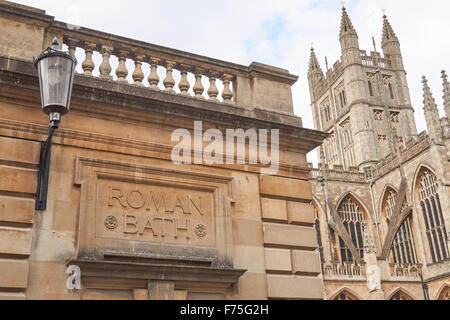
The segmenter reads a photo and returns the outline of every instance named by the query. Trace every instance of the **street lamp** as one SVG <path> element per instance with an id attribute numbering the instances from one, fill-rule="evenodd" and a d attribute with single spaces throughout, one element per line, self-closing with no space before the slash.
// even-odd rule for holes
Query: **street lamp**
<path id="1" fill-rule="evenodd" d="M 38 172 L 38 183 L 36 203 L 36 209 L 41 211 L 46 210 L 48 183 L 52 137 L 55 129 L 57 129 L 61 120 L 61 116 L 65 114 L 69 111 L 75 69 L 77 62 L 76 58 L 68 52 L 59 50 L 59 46 L 57 38 L 55 37 L 51 46 L 38 56 L 33 57 L 35 65 L 38 70 L 41 100 L 43 112 L 49 115 L 50 119 L 49 135 L 45 143 L 41 144 L 40 162 Z"/>

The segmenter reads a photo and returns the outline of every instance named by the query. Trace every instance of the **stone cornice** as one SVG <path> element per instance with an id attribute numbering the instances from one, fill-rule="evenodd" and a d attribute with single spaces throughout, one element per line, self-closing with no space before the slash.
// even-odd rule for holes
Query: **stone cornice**
<path id="1" fill-rule="evenodd" d="M 240 269 L 207 267 L 180 265 L 168 265 L 126 262 L 105 261 L 90 259 L 79 259 L 68 262 L 68 265 L 75 265 L 81 268 L 82 276 L 87 277 L 118 278 L 123 279 L 159 280 L 170 281 L 202 282 L 232 285 L 238 283 L 239 279 L 247 270 Z"/>
<path id="2" fill-rule="evenodd" d="M 36 20 L 47 23 L 51 23 L 54 22 L 54 17 L 49 15 L 45 14 L 45 10 L 42 10 L 11 2 L 7 1 L 0 1 L 0 14 L 13 15 L 19 16 L 23 18 L 31 19 Z"/>

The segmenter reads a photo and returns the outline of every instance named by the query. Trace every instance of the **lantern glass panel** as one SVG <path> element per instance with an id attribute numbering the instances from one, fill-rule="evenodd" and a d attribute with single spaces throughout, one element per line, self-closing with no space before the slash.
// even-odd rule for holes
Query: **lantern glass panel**
<path id="1" fill-rule="evenodd" d="M 59 55 L 54 55 L 43 58 L 39 61 L 38 66 L 40 79 L 42 106 L 45 113 L 58 112 L 62 114 L 67 113 L 70 105 L 70 101 L 75 64 L 71 57 L 67 57 Z"/>

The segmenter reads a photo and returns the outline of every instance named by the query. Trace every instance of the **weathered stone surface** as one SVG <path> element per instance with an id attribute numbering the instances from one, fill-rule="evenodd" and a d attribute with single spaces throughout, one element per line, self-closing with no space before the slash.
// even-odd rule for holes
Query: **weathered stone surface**
<path id="1" fill-rule="evenodd" d="M 18 300 L 26 300 L 26 297 L 24 293 L 3 292 L 2 292 L 0 292 L 0 300 L 7 300 L 5 301 L 11 300 L 9 301 Z"/>
<path id="2" fill-rule="evenodd" d="M 274 176 L 260 176 L 260 186 L 261 194 L 265 195 L 281 197 L 286 198 L 308 200 L 312 200 L 312 193 L 311 186 L 308 181 L 299 180 L 287 178 L 283 178 Z"/>
<path id="3" fill-rule="evenodd" d="M 238 298 L 236 299 L 243 300 L 267 300 L 267 277 L 265 274 L 245 273 L 240 279 L 238 286 Z"/>
<path id="4" fill-rule="evenodd" d="M 261 199 L 262 209 L 262 215 L 263 219 L 266 219 L 278 221 L 287 221 L 288 219 L 287 209 L 285 200 L 279 200 L 273 199 L 263 198 Z"/>
<path id="5" fill-rule="evenodd" d="M 275 249 L 265 248 L 266 262 L 266 271 L 272 272 L 291 273 L 292 271 L 291 250 L 287 249 Z"/>
<path id="6" fill-rule="evenodd" d="M 14 222 L 17 223 L 21 223 L 32 224 L 35 211 L 35 201 L 31 199 L 25 199 L 6 197 L 0 196 L 0 222 L 6 222 L 10 223 Z"/>
<path id="7" fill-rule="evenodd" d="M 313 225 L 315 222 L 315 218 L 314 209 L 312 205 L 308 203 L 296 202 L 289 201 L 287 205 L 288 219 L 289 223 L 298 224 L 304 224 Z"/>
<path id="8" fill-rule="evenodd" d="M 39 164 L 40 148 L 40 144 L 36 142 L 28 141 L 19 139 L 0 137 L 0 161 L 13 162 L 20 163 L 37 166 Z"/>
<path id="9" fill-rule="evenodd" d="M 136 300 L 148 300 L 148 290 L 142 289 L 134 289 L 133 292 L 133 299 Z"/>
<path id="10" fill-rule="evenodd" d="M 293 270 L 294 274 L 298 275 L 303 274 L 312 274 L 317 275 L 321 273 L 321 267 L 320 252 L 301 251 L 297 250 L 292 250 L 292 262 Z"/>
<path id="11" fill-rule="evenodd" d="M 276 224 L 268 223 L 264 223 L 264 241 L 265 245 L 290 248 L 304 248 L 308 249 L 313 250 L 317 248 L 317 240 L 314 229 L 309 227 Z"/>
<path id="12" fill-rule="evenodd" d="M 88 289 L 83 292 L 82 296 L 82 300 L 133 300 L 133 294 L 131 290 L 108 290 L 92 289 Z"/>
<path id="13" fill-rule="evenodd" d="M 4 166 L 0 166 L 0 175 L 2 178 L 0 181 L 0 191 L 19 193 L 33 194 L 36 193 L 37 179 L 37 172 L 33 170 L 23 169 L 11 167 Z"/>
<path id="14" fill-rule="evenodd" d="M 175 290 L 174 293 L 174 300 L 187 300 L 188 292 L 187 290 Z"/>
<path id="15" fill-rule="evenodd" d="M 14 260 L 0 259 L 0 288 L 19 289 L 23 289 L 27 288 L 28 284 L 28 276 L 29 266 L 27 261 L 19 260 Z"/>
<path id="16" fill-rule="evenodd" d="M 233 241 L 235 245 L 258 246 L 263 246 L 263 227 L 261 222 L 256 222 L 247 220 L 243 220 L 233 219 Z"/>
<path id="17" fill-rule="evenodd" d="M 320 278 L 307 277 L 289 276 L 285 276 L 267 275 L 268 283 L 268 297 L 274 299 L 323 299 L 324 295 L 322 279 Z"/>
<path id="18" fill-rule="evenodd" d="M 28 255 L 31 253 L 32 229 L 24 229 L 8 227 L 0 227 L 0 254 L 26 255 Z"/>
<path id="19" fill-rule="evenodd" d="M 234 260 L 233 260 L 235 268 L 243 268 L 247 270 L 247 272 L 256 273 L 265 273 L 264 265 L 265 259 L 264 248 L 261 246 L 251 246 L 235 245 L 233 248 L 233 254 Z"/>
<path id="20" fill-rule="evenodd" d="M 8 43 L 8 46 L 0 46 L 0 54 L 5 56 L 28 57 L 30 60 L 33 55 L 39 54 L 42 50 L 42 46 L 44 30 L 40 27 L 0 17 L 0 27 L 2 31 L 0 37 L 0 43 Z M 22 35 L 19 37 L 16 35 Z"/>

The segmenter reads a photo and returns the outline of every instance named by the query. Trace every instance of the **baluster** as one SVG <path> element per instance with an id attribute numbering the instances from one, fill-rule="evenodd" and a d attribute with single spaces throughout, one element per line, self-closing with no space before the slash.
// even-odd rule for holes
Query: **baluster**
<path id="1" fill-rule="evenodd" d="M 145 56 L 143 55 L 139 54 L 135 56 L 135 69 L 132 75 L 133 81 L 134 79 L 134 84 L 138 86 L 143 86 L 142 80 L 144 79 L 144 74 L 142 70 L 142 62 Z"/>
<path id="2" fill-rule="evenodd" d="M 128 81 L 126 78 L 128 74 L 128 70 L 127 70 L 125 62 L 126 62 L 126 58 L 128 54 L 128 52 L 120 49 L 118 53 L 119 65 L 116 71 L 116 74 L 118 78 L 118 82 L 128 83 Z"/>
<path id="3" fill-rule="evenodd" d="M 233 77 L 232 75 L 227 74 L 223 74 L 222 78 L 223 86 L 224 84 L 224 89 L 222 93 L 222 97 L 224 102 L 227 103 L 232 103 L 233 93 L 230 87 L 230 82 L 232 81 Z"/>
<path id="4" fill-rule="evenodd" d="M 95 66 L 94 61 L 93 63 L 92 56 L 93 52 L 96 47 L 96 44 L 90 43 L 85 43 L 84 47 L 85 51 L 85 59 L 82 64 L 82 68 L 84 72 L 84 75 L 91 76 L 92 76 L 92 71 L 94 70 Z"/>
<path id="5" fill-rule="evenodd" d="M 73 57 L 75 57 L 76 51 L 76 47 L 80 46 L 80 41 L 76 39 L 71 38 L 67 38 L 66 41 L 67 46 L 68 44 L 68 49 L 70 53 Z M 78 74 L 78 71 L 75 70 L 75 74 Z"/>
<path id="6" fill-rule="evenodd" d="M 174 87 L 175 85 L 175 81 L 173 77 L 173 67 L 174 67 L 176 63 L 171 61 L 166 61 L 166 76 L 164 80 L 163 81 L 163 85 L 165 86 L 165 90 L 168 92 L 174 92 L 173 86 Z"/>
<path id="7" fill-rule="evenodd" d="M 195 97 L 199 98 L 204 99 L 203 95 L 204 89 L 204 87 L 201 80 L 204 72 L 204 70 L 200 68 L 195 68 L 194 72 L 195 72 L 196 83 L 195 84 L 193 88 L 194 94 L 195 92 Z"/>
<path id="8" fill-rule="evenodd" d="M 209 78 L 210 84 L 209 88 L 207 92 L 210 100 L 215 101 L 219 101 L 217 97 L 219 93 L 219 91 L 216 86 L 216 78 L 218 77 L 217 73 L 209 71 Z"/>
<path id="9" fill-rule="evenodd" d="M 148 80 L 151 89 L 159 89 L 158 85 L 160 80 L 160 78 L 157 72 L 157 68 L 159 63 L 160 63 L 160 58 L 150 57 L 149 62 L 151 69 L 151 71 L 149 75 Z"/>
<path id="10" fill-rule="evenodd" d="M 68 49 L 71 55 L 75 57 L 76 47 L 80 45 L 80 41 L 76 39 L 71 38 L 67 38 L 66 43 L 68 47 Z"/>
<path id="11" fill-rule="evenodd" d="M 112 79 L 113 77 L 111 76 L 112 68 L 110 64 L 110 57 L 113 51 L 113 49 L 114 48 L 103 45 L 101 49 L 102 58 L 102 62 L 99 68 L 100 73 L 100 77 L 104 79 Z"/>
<path id="12" fill-rule="evenodd" d="M 181 92 L 181 96 L 182 95 L 190 96 L 190 93 L 188 92 L 190 88 L 190 84 L 187 78 L 187 75 L 189 68 L 190 70 L 190 66 L 182 64 L 180 66 L 181 80 L 178 86 Z"/>

